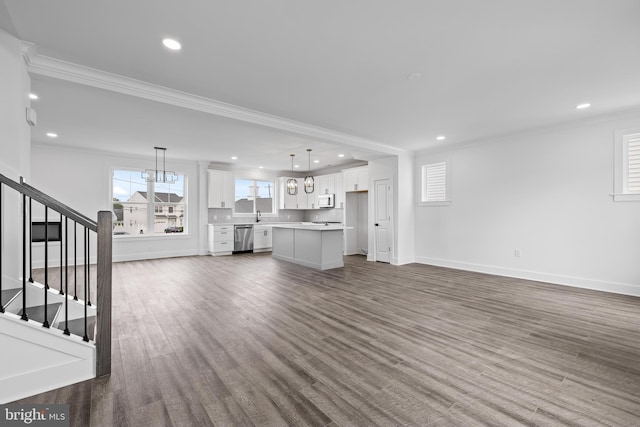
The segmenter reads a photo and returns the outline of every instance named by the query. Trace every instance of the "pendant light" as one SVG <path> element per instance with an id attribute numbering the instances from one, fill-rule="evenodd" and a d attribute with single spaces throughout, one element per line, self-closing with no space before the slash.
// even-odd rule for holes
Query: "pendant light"
<path id="1" fill-rule="evenodd" d="M 177 177 L 174 171 L 166 171 L 166 148 L 162 147 L 154 147 L 155 151 L 155 170 L 146 169 L 142 176 L 148 182 L 167 183 L 171 184 L 175 183 Z M 162 161 L 162 169 L 160 170 L 158 166 L 158 151 L 162 151 L 163 156 Z"/>
<path id="2" fill-rule="evenodd" d="M 294 178 L 289 178 L 286 183 L 287 190 L 287 194 L 292 195 L 297 195 L 298 191 L 298 184 L 296 179 Z M 290 154 L 291 158 L 291 163 L 292 167 L 291 168 L 293 174 L 293 166 L 295 154 Z"/>
<path id="3" fill-rule="evenodd" d="M 304 179 L 304 189 L 307 194 L 313 193 L 314 189 L 314 179 L 310 172 L 310 154 L 312 150 L 311 149 L 307 149 L 309 162 L 308 163 L 308 173 L 306 177 Z"/>

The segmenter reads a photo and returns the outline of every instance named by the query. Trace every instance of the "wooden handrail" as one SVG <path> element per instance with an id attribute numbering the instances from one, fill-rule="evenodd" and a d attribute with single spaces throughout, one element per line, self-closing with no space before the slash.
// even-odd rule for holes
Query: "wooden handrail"
<path id="1" fill-rule="evenodd" d="M 86 216 L 29 185 L 25 183 L 22 178 L 20 183 L 14 181 L 1 174 L 0 175 L 0 182 L 42 204 L 95 232 L 98 230 L 97 223 Z"/>
<path id="2" fill-rule="evenodd" d="M 65 218 L 65 230 L 68 230 L 68 220 L 74 221 L 74 227 L 78 224 L 84 227 L 86 239 L 85 244 L 85 296 L 84 309 L 85 335 L 83 339 L 89 341 L 87 334 L 87 306 L 90 305 L 88 279 L 90 275 L 89 238 L 90 231 L 97 232 L 97 288 L 96 333 L 94 338 L 96 345 L 96 376 L 102 376 L 111 374 L 111 336 L 112 300 L 112 237 L 113 215 L 111 211 L 98 211 L 98 222 L 94 221 L 73 209 L 25 183 L 21 176 L 19 184 L 0 173 L 0 202 L 1 198 L 2 184 L 21 193 L 22 204 L 23 276 L 23 320 L 27 320 L 26 288 L 27 266 L 27 243 L 32 244 L 31 233 L 27 241 L 27 223 L 31 227 L 31 217 L 27 218 L 27 212 L 31 213 L 30 200 L 34 200 L 45 206 L 45 219 L 47 215 L 47 208 L 55 211 Z M 62 258 L 64 244 L 61 242 L 60 279 L 62 295 L 62 284 L 66 283 L 64 294 L 68 294 L 68 277 L 63 281 L 63 265 L 68 267 L 68 260 L 64 262 Z M 68 311 L 65 312 L 66 325 L 64 333 L 68 335 Z M 76 246 L 75 229 L 74 229 L 74 259 Z M 46 262 L 49 257 L 45 255 L 45 277 L 47 273 Z M 47 305 L 46 304 L 47 289 L 45 285 L 45 314 Z M 29 207 L 27 210 L 26 197 L 29 197 Z M 46 313 L 44 325 L 48 327 Z M 65 296 L 67 307 L 68 310 L 68 296 Z M 0 269 L 3 262 L 0 256 Z M 2 286 L 0 273 L 0 291 Z M 68 240 L 66 233 L 63 240 Z M 44 241 L 49 242 L 46 236 Z M 46 226 L 45 237 L 48 230 Z M 47 247 L 45 243 L 45 254 Z"/>

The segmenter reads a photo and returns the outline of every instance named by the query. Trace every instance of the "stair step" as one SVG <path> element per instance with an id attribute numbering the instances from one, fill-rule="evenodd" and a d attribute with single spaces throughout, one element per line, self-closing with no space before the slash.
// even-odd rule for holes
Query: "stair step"
<path id="1" fill-rule="evenodd" d="M 42 323 L 44 322 L 44 304 L 39 306 L 27 307 L 27 315 L 29 320 L 33 320 Z M 58 311 L 62 305 L 62 303 L 52 303 L 48 304 L 47 319 L 50 325 L 52 325 Z M 21 309 L 18 313 L 19 316 L 22 316 L 23 310 Z"/>
<path id="2" fill-rule="evenodd" d="M 69 320 L 68 325 L 69 330 L 71 334 L 77 335 L 84 338 L 85 329 L 84 328 L 84 318 L 76 318 L 78 319 Z M 96 321 L 96 316 L 87 316 L 87 335 L 90 340 L 94 340 L 94 332 Z M 63 330 L 65 329 L 65 324 L 64 320 L 58 324 L 57 328 Z"/>
<path id="3" fill-rule="evenodd" d="M 14 298 L 16 296 L 20 293 L 22 289 L 20 288 L 14 288 L 12 289 L 3 289 L 1 293 L 1 299 L 3 306 L 5 309 L 8 305 Z"/>

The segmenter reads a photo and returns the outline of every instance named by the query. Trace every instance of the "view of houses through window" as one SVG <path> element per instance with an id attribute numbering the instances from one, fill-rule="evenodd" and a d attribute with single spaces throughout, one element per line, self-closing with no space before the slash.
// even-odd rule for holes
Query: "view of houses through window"
<path id="1" fill-rule="evenodd" d="M 127 170 L 114 170 L 112 178 L 112 190 L 113 210 L 115 217 L 113 235 L 163 235 L 169 233 L 183 233 L 185 229 L 186 214 L 185 191 L 185 176 L 178 173 L 176 183 L 165 183 L 147 182 L 143 176 L 143 171 Z"/>
<path id="2" fill-rule="evenodd" d="M 275 212 L 274 202 L 275 198 L 275 187 L 274 182 L 248 179 L 241 179 L 239 178 L 235 180 L 235 193 L 234 214 L 254 214 L 259 210 L 262 214 L 273 213 Z"/>

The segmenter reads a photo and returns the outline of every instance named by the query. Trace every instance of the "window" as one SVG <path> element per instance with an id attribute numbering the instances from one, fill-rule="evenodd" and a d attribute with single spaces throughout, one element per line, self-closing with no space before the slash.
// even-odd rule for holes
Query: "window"
<path id="1" fill-rule="evenodd" d="M 114 170 L 112 176 L 112 189 L 113 211 L 116 216 L 113 234 L 137 236 L 144 235 L 165 235 L 165 233 L 183 233 L 186 225 L 186 201 L 184 196 L 186 189 L 186 180 L 184 175 L 177 174 L 176 183 L 164 183 L 148 182 L 143 178 L 142 171 L 128 170 Z"/>
<path id="2" fill-rule="evenodd" d="M 275 187 L 274 182 L 249 179 L 236 178 L 235 183 L 234 214 L 255 214 L 259 211 L 263 214 L 268 214 L 275 213 Z"/>
<path id="3" fill-rule="evenodd" d="M 438 205 L 449 204 L 448 196 L 447 167 L 447 162 L 437 162 L 439 163 L 434 163 L 423 165 L 421 169 L 421 204 L 426 205 Z"/>
<path id="4" fill-rule="evenodd" d="M 634 132 L 616 132 L 615 151 L 614 201 L 640 201 L 640 131 Z"/>

